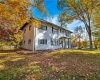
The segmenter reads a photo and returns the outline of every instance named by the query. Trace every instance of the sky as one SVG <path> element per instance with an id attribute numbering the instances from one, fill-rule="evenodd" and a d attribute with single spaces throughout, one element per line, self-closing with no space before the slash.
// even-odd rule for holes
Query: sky
<path id="1" fill-rule="evenodd" d="M 34 11 L 33 14 L 36 18 L 41 18 L 46 20 L 55 24 L 60 25 L 58 21 L 58 17 L 60 13 L 60 10 L 57 9 L 57 0 L 45 0 L 44 4 L 45 4 L 47 10 L 50 15 L 51 16 L 47 17 L 42 16 L 39 10 L 34 8 L 33 11 Z M 74 20 L 71 24 L 67 24 L 67 29 L 73 32 L 75 28 L 75 27 L 80 26 L 84 27 L 84 24 L 81 22 L 77 20 Z"/>

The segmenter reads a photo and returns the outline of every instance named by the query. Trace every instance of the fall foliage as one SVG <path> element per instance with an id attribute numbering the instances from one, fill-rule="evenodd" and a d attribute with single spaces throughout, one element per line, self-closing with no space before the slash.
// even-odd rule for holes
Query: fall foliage
<path id="1" fill-rule="evenodd" d="M 58 9 L 62 11 L 62 12 L 59 17 L 60 17 L 60 21 L 62 24 L 66 24 L 66 22 L 70 23 L 74 20 L 79 20 L 83 22 L 86 28 L 87 32 L 89 36 L 90 46 L 91 49 L 92 47 L 92 36 L 91 32 L 92 34 L 91 29 L 91 22 L 93 18 L 92 17 L 94 14 L 95 13 L 99 12 L 97 10 L 97 8 L 100 9 L 100 1 L 98 0 L 58 0 Z"/>
<path id="2" fill-rule="evenodd" d="M 2 39 L 8 41 L 13 41 L 17 40 L 17 38 L 15 39 L 14 35 L 16 35 L 16 34 L 23 24 L 28 21 L 30 16 L 28 15 L 31 14 L 28 8 L 31 6 L 37 7 L 41 12 L 46 13 L 47 13 L 45 6 L 43 2 L 45 1 L 43 0 L 19 0 L 21 1 L 17 0 L 0 0 L 0 39 Z"/>
<path id="3" fill-rule="evenodd" d="M 3 80 L 74 80 L 72 79 L 79 80 L 99 80 L 100 78 L 100 59 L 100 51 L 98 50 L 76 50 L 69 49 L 65 50 L 53 51 L 51 52 L 47 51 L 49 53 L 45 53 L 46 51 L 42 51 L 41 50 L 42 54 L 34 54 L 34 51 L 32 54 L 32 51 L 20 50 L 19 51 L 23 52 L 23 54 L 18 54 L 14 51 L 0 51 L 0 79 Z M 27 54 L 25 54 L 26 51 Z M 31 53 L 28 53 L 29 52 Z"/>

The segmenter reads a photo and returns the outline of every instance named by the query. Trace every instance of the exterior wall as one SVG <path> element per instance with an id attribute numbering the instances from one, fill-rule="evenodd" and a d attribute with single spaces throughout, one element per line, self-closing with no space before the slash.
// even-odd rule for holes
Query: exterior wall
<path id="1" fill-rule="evenodd" d="M 33 26 L 35 25 L 32 25 L 31 24 L 31 23 L 29 24 L 23 29 L 23 35 L 22 48 L 32 50 L 34 50 L 34 37 L 33 39 L 34 35 L 34 27 Z M 31 44 L 28 44 L 28 40 L 31 39 Z M 31 25 L 31 27 L 30 31 L 29 28 L 30 25 Z M 24 31 L 26 28 L 26 32 L 24 32 Z M 25 40 L 25 45 L 24 43 Z"/>
<path id="2" fill-rule="evenodd" d="M 59 33 L 54 33 L 56 34 L 52 33 L 52 27 L 58 28 L 57 27 L 44 23 L 41 24 L 47 26 L 47 30 L 43 30 L 36 28 L 36 32 L 35 43 L 35 50 L 39 50 L 52 49 L 57 49 L 62 48 L 62 44 L 61 43 L 58 47 L 58 45 L 56 46 L 51 45 L 51 39 L 58 39 L 62 37 L 66 37 L 70 38 L 70 36 L 66 36 L 65 33 L 61 33 L 60 30 L 60 28 L 58 32 Z M 38 40 L 40 39 L 47 39 L 47 45 L 45 44 L 38 44 Z M 65 38 L 66 46 L 65 48 L 68 48 L 68 40 L 66 39 Z M 65 44 L 65 43 L 64 42 L 64 44 Z"/>
<path id="3" fill-rule="evenodd" d="M 23 38 L 22 47 L 25 49 L 34 50 L 38 50 L 53 49 L 57 49 L 62 48 L 62 46 L 61 42 L 62 40 L 64 45 L 62 45 L 66 47 L 64 48 L 70 48 L 70 44 L 68 40 L 70 37 L 71 32 L 70 34 L 69 32 L 69 35 L 66 36 L 66 32 L 64 30 L 63 34 L 61 31 L 60 33 L 60 28 L 58 28 L 58 33 L 52 33 L 52 27 L 57 28 L 56 26 L 53 26 L 49 24 L 42 22 L 42 26 L 43 25 L 47 26 L 47 30 L 42 30 L 38 28 L 34 28 L 35 24 L 32 25 L 31 23 L 29 24 L 25 27 L 24 26 L 23 33 Z M 60 40 L 60 45 L 54 46 L 55 45 L 51 45 L 51 39 L 59 39 Z M 45 44 L 38 44 L 38 40 L 40 39 L 47 39 L 47 45 Z M 31 44 L 28 44 L 28 40 L 31 39 Z M 29 30 L 29 26 L 31 25 L 31 30 Z M 67 38 L 60 39 L 62 37 L 66 37 Z M 26 31 L 24 34 L 24 30 L 26 29 Z M 25 40 L 25 45 L 24 43 Z M 69 47 L 68 45 L 69 43 Z"/>

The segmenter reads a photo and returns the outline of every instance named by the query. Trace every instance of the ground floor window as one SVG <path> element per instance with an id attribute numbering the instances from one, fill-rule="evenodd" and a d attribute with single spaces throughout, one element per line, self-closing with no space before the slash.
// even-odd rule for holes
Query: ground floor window
<path id="1" fill-rule="evenodd" d="M 38 42 L 38 44 L 43 44 L 47 45 L 47 39 L 39 39 Z"/>
<path id="2" fill-rule="evenodd" d="M 25 41 L 24 39 L 24 43 L 25 45 Z"/>
<path id="3" fill-rule="evenodd" d="M 31 44 L 31 39 L 29 39 L 28 42 L 28 44 Z"/>
<path id="4" fill-rule="evenodd" d="M 59 39 L 51 39 L 51 45 L 56 46 L 60 45 L 60 43 Z"/>

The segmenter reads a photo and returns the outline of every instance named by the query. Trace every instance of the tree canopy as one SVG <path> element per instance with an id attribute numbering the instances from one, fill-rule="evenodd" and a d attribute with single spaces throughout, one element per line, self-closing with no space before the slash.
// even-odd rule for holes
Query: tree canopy
<path id="1" fill-rule="evenodd" d="M 0 39 L 11 41 L 12 40 L 16 40 L 13 38 L 15 38 L 14 36 L 18 31 L 23 24 L 27 21 L 29 20 L 29 14 L 31 14 L 29 10 L 30 5 L 31 6 L 34 6 L 35 9 L 35 7 L 38 8 L 42 13 L 46 13 L 45 12 L 47 13 L 46 9 L 44 4 L 44 0 L 0 0 Z"/>
<path id="2" fill-rule="evenodd" d="M 64 23 L 69 22 L 70 24 L 73 20 L 77 19 L 75 20 L 79 20 L 83 22 L 85 26 L 89 36 L 90 44 L 90 48 L 92 48 L 92 44 L 91 31 L 91 22 L 93 18 L 92 18 L 95 13 L 97 13 L 97 8 L 99 7 L 100 9 L 100 1 L 98 0 L 58 0 L 58 9 L 61 10 L 62 13 L 60 15 L 60 22 Z"/>

